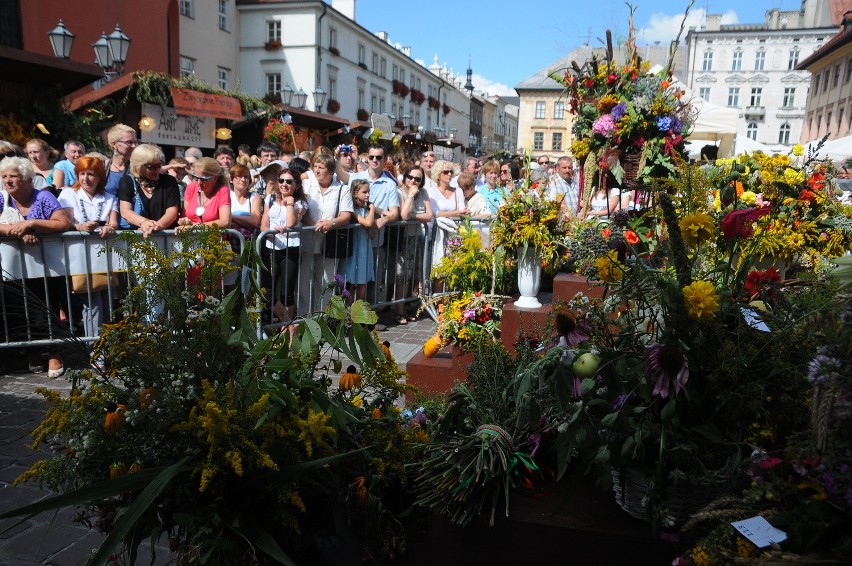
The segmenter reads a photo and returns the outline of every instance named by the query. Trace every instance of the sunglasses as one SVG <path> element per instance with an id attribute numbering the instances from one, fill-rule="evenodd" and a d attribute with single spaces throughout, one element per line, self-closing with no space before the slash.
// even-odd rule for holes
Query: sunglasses
<path id="1" fill-rule="evenodd" d="M 549 161 L 539 161 L 538 163 L 541 165 L 548 165 L 549 163 Z"/>
<path id="2" fill-rule="evenodd" d="M 158 169 L 162 167 L 162 163 L 149 163 L 143 165 L 145 169 L 150 170 L 154 170 Z"/>
<path id="3" fill-rule="evenodd" d="M 295 182 L 293 178 L 278 178 L 278 182 L 282 184 L 288 185 L 292 185 Z"/>
<path id="4" fill-rule="evenodd" d="M 16 157 L 16 152 L 12 151 L 13 152 L 0 153 L 0 158 Z"/>
<path id="5" fill-rule="evenodd" d="M 127 145 L 137 145 L 140 143 L 139 140 L 117 140 L 118 142 L 123 143 Z"/>
<path id="6" fill-rule="evenodd" d="M 406 174 L 404 177 L 408 180 L 414 180 L 419 182 L 420 181 L 424 178 L 420 176 L 414 176 Z"/>
<path id="7" fill-rule="evenodd" d="M 508 174 L 511 172 L 508 170 L 501 170 L 500 173 L 503 174 Z"/>
<path id="8" fill-rule="evenodd" d="M 444 174 L 452 174 L 455 172 L 452 170 L 445 170 L 440 173 Z"/>
<path id="9" fill-rule="evenodd" d="M 367 159 L 372 161 L 375 160 L 382 160 L 386 157 L 382 155 L 368 155 Z"/>
<path id="10" fill-rule="evenodd" d="M 190 177 L 193 179 L 200 181 L 205 182 L 213 178 L 213 175 L 201 176 L 191 172 Z"/>

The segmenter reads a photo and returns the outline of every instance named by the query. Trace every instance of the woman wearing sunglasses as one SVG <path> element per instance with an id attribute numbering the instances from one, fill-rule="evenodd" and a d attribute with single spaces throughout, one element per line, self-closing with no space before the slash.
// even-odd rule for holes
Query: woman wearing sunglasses
<path id="1" fill-rule="evenodd" d="M 276 191 L 271 205 L 265 208 L 261 222 L 261 231 L 276 230 L 274 238 L 267 237 L 265 243 L 266 251 L 272 256 L 264 258 L 273 278 L 274 286 L 273 296 L 274 300 L 273 312 L 280 322 L 288 322 L 293 321 L 299 265 L 300 231 L 291 231 L 301 226 L 301 222 L 307 208 L 307 199 L 303 190 L 301 178 L 288 170 L 279 167 L 272 170 L 277 174 L 265 177 L 267 189 Z M 289 330 L 293 335 L 296 329 L 295 325 L 288 325 Z"/>
<path id="2" fill-rule="evenodd" d="M 217 160 L 207 157 L 203 157 L 194 164 L 190 177 L 191 181 L 186 189 L 184 203 L 185 217 L 178 220 L 178 229 L 198 224 L 213 225 L 225 229 L 231 225 L 231 212 L 230 189 L 227 182 L 224 170 Z"/>
<path id="3" fill-rule="evenodd" d="M 416 299 L 409 296 L 420 280 L 418 268 L 423 261 L 419 252 L 422 248 L 418 241 L 424 238 L 428 226 L 433 220 L 432 204 L 425 186 L 426 174 L 422 167 L 409 165 L 404 171 L 398 192 L 401 206 L 400 211 L 401 219 L 405 221 L 416 221 L 422 224 L 404 226 L 404 246 L 399 246 L 396 257 L 396 285 L 398 297 Z M 407 322 L 416 320 L 416 312 L 406 313 L 406 302 L 399 302 L 396 306 L 398 324 L 407 324 Z"/>
<path id="4" fill-rule="evenodd" d="M 135 147 L 130 155 L 129 174 L 121 177 L 118 187 L 119 213 L 121 217 L 120 228 L 140 230 L 145 238 L 154 232 L 174 228 L 178 219 L 180 196 L 177 180 L 162 169 L 165 158 L 161 149 L 154 144 L 142 144 Z"/>

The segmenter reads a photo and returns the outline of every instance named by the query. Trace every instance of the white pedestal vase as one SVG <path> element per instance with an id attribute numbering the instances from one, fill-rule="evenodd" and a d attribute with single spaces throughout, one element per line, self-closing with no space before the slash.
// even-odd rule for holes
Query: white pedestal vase
<path id="1" fill-rule="evenodd" d="M 541 261 L 537 249 L 532 247 L 528 247 L 520 251 L 518 261 L 518 286 L 520 293 L 520 297 L 513 303 L 517 308 L 533 309 L 538 308 L 542 306 L 537 297 L 540 286 L 541 274 Z"/>

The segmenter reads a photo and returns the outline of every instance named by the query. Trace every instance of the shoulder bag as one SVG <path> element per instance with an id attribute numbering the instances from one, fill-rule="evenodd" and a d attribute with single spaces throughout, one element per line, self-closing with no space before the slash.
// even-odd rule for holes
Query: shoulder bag
<path id="1" fill-rule="evenodd" d="M 353 250 L 353 242 L 350 234 L 350 230 L 346 228 L 331 229 L 325 234 L 324 251 L 324 257 L 331 259 L 341 259 L 351 257 Z M 346 190 L 346 185 L 339 188 L 334 218 L 338 217 L 342 190 Z"/>

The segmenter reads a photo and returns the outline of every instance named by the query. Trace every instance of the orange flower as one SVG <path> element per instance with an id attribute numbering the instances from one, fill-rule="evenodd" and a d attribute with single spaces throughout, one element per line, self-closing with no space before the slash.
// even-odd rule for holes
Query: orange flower
<path id="1" fill-rule="evenodd" d="M 115 432 L 121 429 L 124 424 L 126 406 L 121 404 L 110 403 L 107 409 L 104 422 L 104 429 L 108 432 Z"/>
<path id="2" fill-rule="evenodd" d="M 737 197 L 741 196 L 744 190 L 744 188 L 741 182 L 737 181 L 736 180 L 733 184 L 734 187 L 735 185 Z"/>
<path id="3" fill-rule="evenodd" d="M 110 466 L 110 470 L 109 472 L 110 478 L 115 478 L 127 474 L 127 468 L 126 464 L 122 463 L 114 463 Z"/>
<path id="4" fill-rule="evenodd" d="M 627 230 L 624 232 L 624 236 L 627 242 L 632 245 L 638 244 L 640 240 L 637 234 L 631 230 Z"/>
<path id="5" fill-rule="evenodd" d="M 662 89 L 666 89 L 670 86 L 670 82 L 667 80 L 663 80 L 661 83 L 661 87 Z"/>
<path id="6" fill-rule="evenodd" d="M 377 420 L 381 419 L 383 415 L 382 410 L 378 407 L 374 407 L 371 413 L 371 419 L 373 420 Z"/>
<path id="7" fill-rule="evenodd" d="M 602 232 L 602 236 L 605 238 L 609 238 L 611 234 L 611 229 L 608 227 L 606 227 Z"/>
<path id="8" fill-rule="evenodd" d="M 423 347 L 423 353 L 426 358 L 430 358 L 434 356 L 441 348 L 443 344 L 441 338 L 436 334 L 427 340 Z"/>

